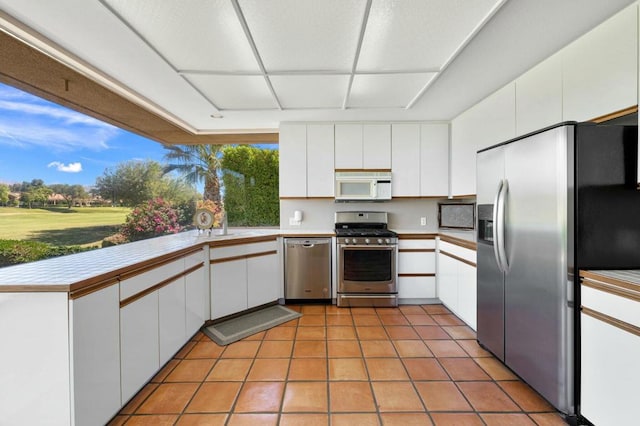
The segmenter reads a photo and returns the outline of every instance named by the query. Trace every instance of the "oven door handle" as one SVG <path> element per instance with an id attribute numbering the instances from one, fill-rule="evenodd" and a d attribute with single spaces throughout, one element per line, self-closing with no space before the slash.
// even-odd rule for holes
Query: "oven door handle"
<path id="1" fill-rule="evenodd" d="M 353 295 L 345 294 L 341 294 L 341 297 L 345 299 L 352 299 L 350 298 L 357 299 L 365 298 L 370 299 L 394 299 L 398 297 L 397 294 L 394 294 L 390 293 L 388 294 L 381 294 L 383 295 L 375 294 L 361 294 Z"/>
<path id="2" fill-rule="evenodd" d="M 340 248 L 345 249 L 355 249 L 386 250 L 392 250 L 396 249 L 397 245 L 384 245 L 380 246 L 376 245 L 350 245 L 342 244 L 341 243 Z"/>

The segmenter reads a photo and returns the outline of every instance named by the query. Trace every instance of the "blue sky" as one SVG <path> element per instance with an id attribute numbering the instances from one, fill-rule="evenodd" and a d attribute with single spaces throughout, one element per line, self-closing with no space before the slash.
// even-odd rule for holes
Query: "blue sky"
<path id="1" fill-rule="evenodd" d="M 97 177 L 102 175 L 106 169 L 128 160 L 144 160 L 149 159 L 161 162 L 165 151 L 161 144 L 139 136 L 6 85 L 0 84 L 0 183 L 11 183 L 41 179 L 48 185 L 58 183 L 93 185 Z"/>

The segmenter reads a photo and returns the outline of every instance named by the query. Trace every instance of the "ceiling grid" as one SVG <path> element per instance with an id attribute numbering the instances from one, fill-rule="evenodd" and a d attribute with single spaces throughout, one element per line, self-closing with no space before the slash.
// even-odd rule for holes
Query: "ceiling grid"
<path id="1" fill-rule="evenodd" d="M 580 7 L 575 7 L 575 0 L 305 0 L 201 0 L 179 1 L 126 0 L 57 0 L 51 3 L 40 0 L 0 0 L 0 30 L 23 42 L 193 135 L 251 132 L 276 132 L 281 121 L 447 121 L 628 5 L 635 0 L 580 0 Z M 16 28 L 15 21 L 28 30 Z"/>

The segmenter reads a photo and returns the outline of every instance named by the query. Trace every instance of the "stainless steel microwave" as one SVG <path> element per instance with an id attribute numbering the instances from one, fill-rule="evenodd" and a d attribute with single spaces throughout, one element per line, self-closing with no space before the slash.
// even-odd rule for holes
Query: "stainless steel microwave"
<path id="1" fill-rule="evenodd" d="M 351 171 L 347 172 L 335 172 L 335 201 L 381 201 L 390 200 L 392 197 L 391 191 L 392 177 L 392 172 L 356 171 Z"/>

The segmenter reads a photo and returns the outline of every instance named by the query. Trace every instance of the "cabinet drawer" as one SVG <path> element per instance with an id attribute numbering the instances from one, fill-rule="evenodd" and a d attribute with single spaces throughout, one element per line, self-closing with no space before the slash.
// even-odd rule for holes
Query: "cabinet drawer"
<path id="1" fill-rule="evenodd" d="M 405 277 L 398 277 L 398 296 L 400 299 L 417 298 L 436 298 L 436 278 L 427 276 Z"/>
<path id="2" fill-rule="evenodd" d="M 436 249 L 436 242 L 435 238 L 431 239 L 404 239 L 400 238 L 398 242 L 398 247 L 400 250 L 405 249 Z"/>
<path id="3" fill-rule="evenodd" d="M 192 254 L 188 255 L 184 258 L 184 269 L 186 270 L 197 265 L 203 264 L 204 260 L 204 252 L 203 250 L 199 250 L 199 251 Z"/>
<path id="4" fill-rule="evenodd" d="M 640 327 L 640 301 L 633 300 L 603 291 L 588 287 L 588 281 L 584 281 L 581 287 L 581 302 L 582 306 L 620 320 L 637 327 Z"/>
<path id="5" fill-rule="evenodd" d="M 430 273 L 435 274 L 436 270 L 435 251 L 412 251 L 406 252 L 400 251 L 398 258 L 398 274 L 419 274 Z M 424 250 L 430 250 L 429 248 Z"/>
<path id="6" fill-rule="evenodd" d="M 179 258 L 140 273 L 133 272 L 129 274 L 124 274 L 120 284 L 120 299 L 121 301 L 152 287 L 167 279 L 178 275 L 184 271 L 184 258 Z"/>
<path id="7" fill-rule="evenodd" d="M 476 251 L 469 249 L 444 241 L 440 240 L 438 243 L 438 247 L 439 251 L 445 252 L 451 254 L 460 258 L 476 264 L 477 255 Z"/>
<path id="8" fill-rule="evenodd" d="M 212 260 L 218 260 L 228 258 L 242 257 L 247 255 L 277 250 L 278 246 L 277 239 L 270 241 L 260 242 L 248 244 L 236 245 L 216 248 L 212 248 L 210 256 Z"/>

